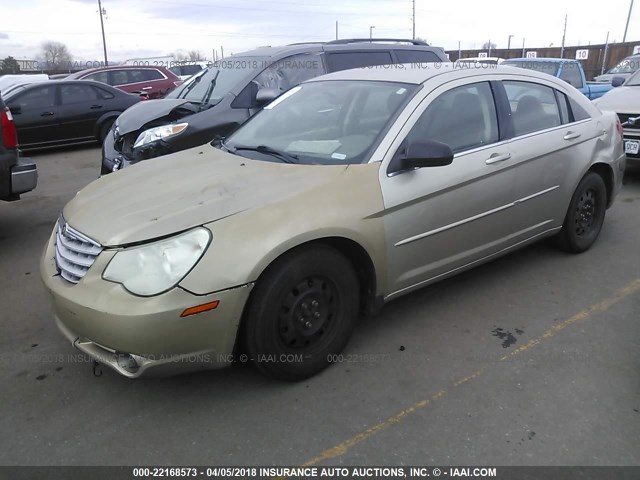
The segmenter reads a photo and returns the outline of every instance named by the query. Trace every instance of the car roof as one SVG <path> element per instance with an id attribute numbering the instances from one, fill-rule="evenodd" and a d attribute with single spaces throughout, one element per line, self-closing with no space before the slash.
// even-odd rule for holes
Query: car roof
<path id="1" fill-rule="evenodd" d="M 555 77 L 531 70 L 501 65 L 483 65 L 482 68 L 475 66 L 461 66 L 463 62 L 443 62 L 440 63 L 404 64 L 386 65 L 360 68 L 340 71 L 328 74 L 308 80 L 304 83 L 329 80 L 380 81 L 412 84 L 419 85 L 437 76 L 446 75 L 453 78 L 448 79 L 497 74 L 526 76 L 555 81 Z"/>
<path id="2" fill-rule="evenodd" d="M 100 88 L 108 90 L 111 92 L 126 93 L 122 91 L 104 83 L 91 80 L 81 80 L 53 79 L 51 80 L 42 80 L 44 81 L 25 83 L 12 85 L 8 88 L 6 93 L 10 95 L 14 88 L 23 87 L 21 91 L 29 90 L 44 85 L 64 85 L 73 84 L 86 85 L 88 84 Z"/>
<path id="3" fill-rule="evenodd" d="M 565 58 L 542 57 L 530 58 L 520 57 L 522 58 L 510 58 L 505 60 L 505 62 L 514 61 L 540 62 L 575 62 L 579 61 L 575 59 Z"/>
<path id="4" fill-rule="evenodd" d="M 164 72 L 167 70 L 165 66 L 149 65 L 140 65 L 136 66 L 132 65 L 115 65 L 111 66 L 106 66 L 94 68 L 91 68 L 72 73 L 67 78 L 71 77 L 71 79 L 76 78 L 79 76 L 88 74 L 96 72 L 113 70 L 132 69 L 158 69 Z"/>
<path id="5" fill-rule="evenodd" d="M 316 42 L 296 43 L 277 47 L 265 46 L 232 55 L 234 57 L 260 57 L 273 58 L 302 53 L 306 53 L 340 51 L 359 51 L 389 49 L 398 50 L 426 50 L 430 51 L 437 50 L 444 52 L 443 48 L 431 46 L 424 42 L 407 39 L 381 39 L 344 39 L 327 42 Z"/>

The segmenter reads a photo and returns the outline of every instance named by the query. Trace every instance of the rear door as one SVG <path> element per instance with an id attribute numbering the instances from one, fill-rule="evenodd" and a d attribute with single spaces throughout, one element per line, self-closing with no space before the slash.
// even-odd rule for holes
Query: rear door
<path id="1" fill-rule="evenodd" d="M 543 80 L 511 80 L 502 82 L 512 114 L 514 136 L 509 142 L 514 170 L 516 174 L 518 232 L 521 239 L 544 233 L 562 225 L 570 197 L 575 187 L 575 179 L 579 178 L 591 160 L 598 136 L 598 130 L 587 113 L 576 104 L 572 106 L 569 95 Z"/>
<path id="2" fill-rule="evenodd" d="M 60 94 L 59 118 L 60 130 L 60 139 L 70 140 L 89 139 L 95 136 L 95 130 L 97 121 L 107 109 L 104 105 L 105 101 L 99 94 L 98 89 L 88 84 L 68 83 L 70 84 L 61 84 L 58 86 Z"/>
<path id="3" fill-rule="evenodd" d="M 58 108 L 56 104 L 56 84 L 52 82 L 49 84 L 30 88 L 7 101 L 12 112 L 21 145 L 25 147 L 51 143 L 58 139 L 59 134 L 57 130 L 58 118 Z"/>

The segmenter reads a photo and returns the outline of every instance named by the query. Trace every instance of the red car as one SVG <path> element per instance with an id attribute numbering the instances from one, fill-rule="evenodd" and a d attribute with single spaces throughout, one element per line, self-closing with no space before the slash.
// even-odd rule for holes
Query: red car
<path id="1" fill-rule="evenodd" d="M 177 76 L 166 68 L 157 66 L 109 66 L 99 68 L 87 69 L 70 75 L 65 79 L 83 79 L 92 80 L 107 84 L 129 93 L 147 94 L 149 98 L 160 98 L 178 86 L 182 84 L 182 80 Z"/>

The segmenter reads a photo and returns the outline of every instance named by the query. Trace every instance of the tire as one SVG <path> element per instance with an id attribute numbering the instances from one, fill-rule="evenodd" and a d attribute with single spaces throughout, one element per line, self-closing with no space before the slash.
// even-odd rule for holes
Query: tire
<path id="1" fill-rule="evenodd" d="M 105 141 L 104 140 L 108 134 L 112 127 L 115 120 L 116 119 L 107 119 L 101 126 L 99 130 L 99 140 L 101 144 Z"/>
<path id="2" fill-rule="evenodd" d="M 294 381 L 305 379 L 321 371 L 331 363 L 333 355 L 340 353 L 348 341 L 356 322 L 359 308 L 359 283 L 355 272 L 348 260 L 339 252 L 329 246 L 313 246 L 294 250 L 274 262 L 260 278 L 253 292 L 245 315 L 242 335 L 246 351 L 259 370 L 266 374 L 283 380 Z"/>
<path id="3" fill-rule="evenodd" d="M 557 245 L 563 250 L 573 253 L 581 253 L 589 249 L 595 242 L 601 230 L 605 217 L 607 198 L 606 186 L 601 176 L 593 172 L 589 172 L 583 178 L 576 189 L 572 198 L 560 232 L 556 238 Z"/>

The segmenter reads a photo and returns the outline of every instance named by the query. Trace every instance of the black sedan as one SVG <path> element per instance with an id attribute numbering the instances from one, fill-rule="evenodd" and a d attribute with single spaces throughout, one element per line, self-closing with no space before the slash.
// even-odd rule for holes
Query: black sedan
<path id="1" fill-rule="evenodd" d="M 20 140 L 21 148 L 28 150 L 63 145 L 102 141 L 110 130 L 114 121 L 125 109 L 142 100 L 139 95 L 129 94 L 102 83 L 85 80 L 61 80 L 21 85 L 11 88 L 4 99 L 13 116 Z"/>

